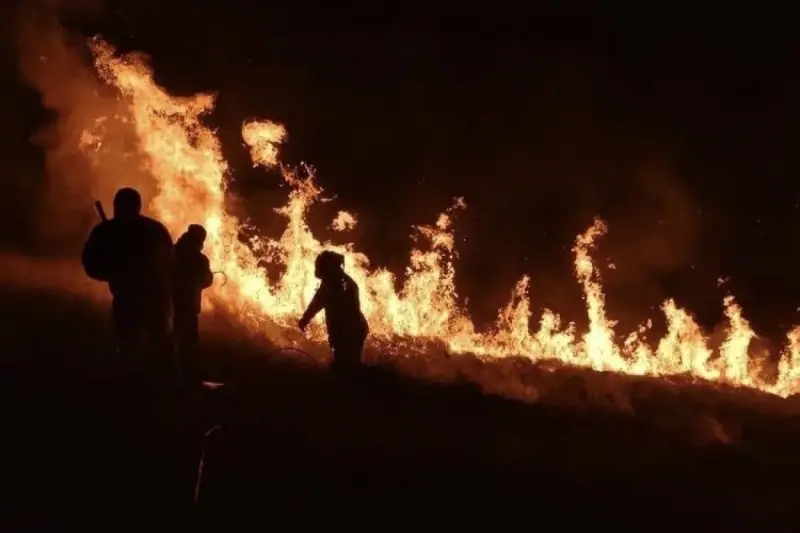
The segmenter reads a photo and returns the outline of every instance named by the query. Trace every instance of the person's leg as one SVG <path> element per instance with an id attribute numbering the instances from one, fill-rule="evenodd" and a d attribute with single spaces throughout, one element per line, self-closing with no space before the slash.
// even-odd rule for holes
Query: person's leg
<path id="1" fill-rule="evenodd" d="M 347 337 L 349 338 L 337 339 L 336 343 L 332 344 L 333 358 L 331 369 L 338 376 L 349 378 L 357 376 L 361 368 L 361 358 L 364 341 L 357 337 Z"/>
<path id="2" fill-rule="evenodd" d="M 145 363 L 146 375 L 146 382 L 144 402 L 149 423 L 157 430 L 173 428 L 179 418 L 175 416 L 182 403 L 180 379 L 175 352 L 175 344 L 173 336 L 171 309 L 162 305 L 150 305 L 142 315 L 142 319 L 145 323 L 146 335 Z"/>
<path id="3" fill-rule="evenodd" d="M 170 377 L 175 371 L 176 364 L 175 349 L 172 328 L 172 322 L 169 309 L 160 306 L 149 310 L 142 318 L 146 322 L 147 350 L 147 356 L 148 370 L 152 378 L 161 381 Z"/>
<path id="4" fill-rule="evenodd" d="M 112 310 L 112 315 L 115 341 L 120 365 L 123 372 L 129 373 L 134 372 L 141 366 L 141 354 L 144 347 L 144 335 L 143 326 L 136 313 L 129 309 L 118 306 Z"/>
<path id="5" fill-rule="evenodd" d="M 182 338 L 181 340 L 187 357 L 195 357 L 199 343 L 199 314 L 194 312 L 189 312 L 182 318 L 183 326 Z"/>
<path id="6" fill-rule="evenodd" d="M 198 374 L 197 362 L 198 352 L 199 322 L 199 317 L 197 313 L 190 311 L 176 313 L 175 318 L 175 324 L 179 363 L 182 373 L 191 381 L 195 381 Z"/>
<path id="7" fill-rule="evenodd" d="M 127 398 L 134 413 L 139 411 L 142 401 L 146 394 L 146 373 L 144 352 L 146 351 L 146 333 L 137 313 L 128 307 L 115 306 L 112 312 L 114 328 L 115 340 L 117 347 L 116 377 L 119 381 L 119 391 Z"/>
<path id="8" fill-rule="evenodd" d="M 193 313 L 190 318 L 190 322 L 187 328 L 188 343 L 189 351 L 188 355 L 189 360 L 185 362 L 191 379 L 195 381 L 200 380 L 199 347 L 199 313 Z"/>
<path id="9" fill-rule="evenodd" d="M 176 353 L 181 361 L 186 350 L 186 331 L 188 326 L 186 317 L 186 313 L 176 310 L 173 320 L 173 330 L 175 342 Z"/>

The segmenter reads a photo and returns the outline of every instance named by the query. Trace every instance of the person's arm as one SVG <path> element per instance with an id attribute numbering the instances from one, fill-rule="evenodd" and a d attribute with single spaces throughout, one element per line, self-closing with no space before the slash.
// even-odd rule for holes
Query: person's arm
<path id="1" fill-rule="evenodd" d="M 95 226 L 92 230 L 83 248 L 81 257 L 82 265 L 87 276 L 94 280 L 108 282 L 110 275 L 110 268 L 104 235 L 106 228 L 104 222 Z"/>
<path id="2" fill-rule="evenodd" d="M 300 320 L 299 324 L 300 330 L 305 330 L 308 324 L 324 307 L 326 297 L 325 296 L 325 286 L 324 284 L 318 289 Z"/>
<path id="3" fill-rule="evenodd" d="M 206 289 L 210 287 L 213 283 L 213 274 L 210 268 L 210 263 L 208 258 L 203 254 L 201 254 L 201 259 L 202 265 L 199 282 L 202 289 Z"/>

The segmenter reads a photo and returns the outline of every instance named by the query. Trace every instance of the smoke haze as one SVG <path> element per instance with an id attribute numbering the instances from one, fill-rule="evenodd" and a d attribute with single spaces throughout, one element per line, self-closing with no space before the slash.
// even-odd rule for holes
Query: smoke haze
<path id="1" fill-rule="evenodd" d="M 596 214 L 608 220 L 611 233 L 601 241 L 598 258 L 606 257 L 617 268 L 603 272 L 611 297 L 609 309 L 626 327 L 653 313 L 651 309 L 671 294 L 661 280 L 689 268 L 698 253 L 697 206 L 669 157 L 653 157 L 660 152 L 631 141 L 643 132 L 621 132 L 592 116 L 589 76 L 576 74 L 576 70 L 541 61 L 542 76 L 553 76 L 551 88 L 528 98 L 540 98 L 531 108 L 539 122 L 531 126 L 547 133 L 543 143 L 531 150 L 543 163 L 531 166 L 515 151 L 499 150 L 497 158 L 511 157 L 509 166 L 472 169 L 488 178 L 453 188 L 441 174 L 457 172 L 458 165 L 447 163 L 420 173 L 434 155 L 425 156 L 419 168 L 408 167 L 404 179 L 390 181 L 394 207 L 383 206 L 378 195 L 373 203 L 353 210 L 361 217 L 357 244 L 380 266 L 386 264 L 399 271 L 407 260 L 409 225 L 431 221 L 455 194 L 466 193 L 468 212 L 455 218 L 459 241 L 458 284 L 480 321 L 491 321 L 499 307 L 506 303 L 514 281 L 524 273 L 532 274 L 533 308 L 549 307 L 578 322 L 584 316 L 580 289 L 574 279 L 569 248 L 576 234 L 584 230 Z M 36 208 L 36 234 L 46 248 L 74 255 L 97 217 L 92 201 L 101 200 L 110 214 L 111 198 L 121 185 L 140 188 L 146 201 L 155 191 L 126 109 L 114 92 L 100 83 L 92 68 L 85 38 L 66 30 L 59 17 L 62 13 L 98 16 L 102 11 L 98 2 L 31 2 L 18 12 L 17 41 L 19 69 L 27 83 L 37 90 L 51 118 L 30 140 L 44 152 L 46 175 Z M 260 226 L 273 232 L 268 215 L 281 192 L 244 192 L 237 209 L 255 213 Z M 337 156 L 345 166 L 370 167 L 371 150 L 367 139 L 350 139 L 360 151 L 343 151 Z M 247 115 L 233 116 L 229 124 L 223 122 L 238 94 L 221 92 L 219 104 L 223 142 Z M 227 142 L 226 151 L 246 190 L 248 170 L 237 158 L 238 140 Z M 454 161 L 465 156 L 470 145 L 462 145 L 460 152 L 445 144 L 439 157 Z M 353 131 L 363 136 L 377 127 L 354 113 Z M 298 145 L 292 146 L 293 124 L 289 122 L 288 157 L 297 158 Z M 331 195 L 339 193 L 338 184 L 327 185 L 323 158 L 320 179 Z M 419 186 L 435 192 L 404 202 Z M 552 219 L 543 226 L 536 218 L 552 210 Z M 306 113 L 322 113 L 310 97 Z M 342 181 L 344 206 L 348 208 L 348 182 Z M 319 135 L 337 138 L 320 122 Z M 388 131 L 396 118 L 384 117 Z M 314 232 L 323 233 L 323 224 L 316 224 Z M 475 279 L 493 279 L 489 286 Z M 305 135 L 300 124 L 300 147 Z M 520 177 L 535 172 L 529 180 Z"/>
<path id="2" fill-rule="evenodd" d="M 29 5 L 20 11 L 19 38 L 19 66 L 24 79 L 40 93 L 42 105 L 51 113 L 52 119 L 33 137 L 32 142 L 44 151 L 46 175 L 37 227 L 40 237 L 50 245 L 59 249 L 75 250 L 97 219 L 93 204 L 94 200 L 102 201 L 110 215 L 113 193 L 122 186 L 134 186 L 141 190 L 146 200 L 153 192 L 153 182 L 144 167 L 136 145 L 137 140 L 126 109 L 115 93 L 100 83 L 91 66 L 91 58 L 84 39 L 69 33 L 60 23 L 58 11 L 51 5 Z M 97 3 L 80 2 L 68 7 L 72 9 L 97 9 Z"/>

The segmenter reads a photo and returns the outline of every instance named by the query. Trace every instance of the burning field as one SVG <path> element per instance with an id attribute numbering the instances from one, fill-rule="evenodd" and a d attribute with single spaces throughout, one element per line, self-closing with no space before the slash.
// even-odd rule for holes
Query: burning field
<path id="1" fill-rule="evenodd" d="M 793 328 L 777 351 L 757 336 L 732 294 L 720 302 L 727 322 L 715 333 L 705 332 L 690 312 L 670 298 L 662 303 L 660 316 L 644 317 L 641 326 L 626 335 L 607 311 L 598 249 L 610 227 L 599 218 L 572 242 L 574 274 L 584 298 L 587 328 L 553 311 L 533 313 L 528 276 L 503 290 L 511 296 L 488 328 L 472 318 L 456 285 L 458 217 L 470 200 L 456 197 L 437 219 L 411 229 L 414 246 L 402 277 L 376 265 L 352 242 L 359 216 L 341 210 L 328 224 L 334 243 L 315 236 L 308 221 L 315 207 L 329 200 L 309 165 L 290 166 L 281 162 L 281 146 L 290 134 L 282 125 L 265 120 L 245 120 L 240 131 L 253 163 L 269 179 L 281 179 L 289 196 L 282 206 L 271 206 L 285 227 L 279 238 L 270 238 L 237 210 L 235 185 L 219 133 L 205 122 L 216 106 L 214 95 L 174 96 L 160 83 L 144 55 L 120 53 L 99 37 L 89 42 L 87 59 L 60 45 L 45 47 L 23 66 L 46 106 L 60 115 L 49 134 L 58 135 L 62 150 L 47 150 L 48 173 L 62 195 L 76 191 L 81 200 L 59 202 L 59 207 L 85 205 L 79 216 L 90 222 L 92 198 L 107 204 L 119 186 L 135 186 L 144 193 L 149 214 L 163 221 L 175 237 L 193 222 L 207 227 L 206 251 L 218 278 L 206 295 L 201 366 L 215 379 L 229 384 L 235 404 L 213 461 L 209 491 L 226 516 L 244 500 L 262 517 L 268 493 L 317 509 L 335 494 L 397 509 L 399 500 L 417 507 L 422 493 L 439 507 L 442 493 L 461 492 L 462 508 L 483 505 L 487 486 L 506 504 L 523 495 L 518 511 L 530 520 L 531 508 L 572 517 L 577 501 L 604 518 L 612 511 L 641 530 L 641 515 L 664 516 L 664 501 L 681 500 L 671 511 L 681 530 L 698 515 L 740 526 L 744 514 L 789 525 L 796 508 L 796 445 L 800 384 L 800 326 Z M 118 516 L 162 516 L 141 512 L 141 495 L 162 492 L 168 508 L 185 495 L 199 447 L 197 436 L 207 431 L 203 401 L 170 391 L 154 410 L 173 413 L 175 426 L 164 432 L 137 418 L 141 405 L 109 381 L 87 379 L 109 344 L 96 301 L 108 299 L 103 286 L 87 280 L 74 260 L 61 263 L 2 256 L 4 307 L 20 319 L 1 332 L 20 348 L 2 362 L 22 367 L 34 360 L 25 379 L 14 376 L 6 380 L 18 397 L 3 404 L 32 406 L 16 410 L 18 455 L 34 457 L 17 465 L 19 486 L 27 487 L 32 517 L 39 512 L 40 486 L 55 482 L 63 494 L 50 499 L 69 513 L 94 515 L 79 505 L 119 507 Z M 315 371 L 328 358 L 323 321 L 316 318 L 305 337 L 295 324 L 315 291 L 314 258 L 325 248 L 345 254 L 346 268 L 361 287 L 362 305 L 372 331 L 365 357 L 373 367 L 360 387 L 343 386 Z M 311 355 L 302 371 L 280 359 L 293 348 Z M 90 498 L 70 485 L 77 477 L 95 479 Z M 58 442 L 58 450 L 31 451 L 33 442 Z M 189 430 L 165 445 L 164 433 L 185 431 Z M 296 522 L 308 513 L 284 510 Z M 120 456 L 142 454 L 140 464 Z M 34 467 L 48 483 L 32 480 Z"/>
<path id="2" fill-rule="evenodd" d="M 584 332 L 549 309 L 536 319 L 530 309 L 528 276 L 519 280 L 491 328 L 478 328 L 463 305 L 454 284 L 456 257 L 454 229 L 458 212 L 468 205 L 459 197 L 433 223 L 412 228 L 415 245 L 402 280 L 374 264 L 347 239 L 347 233 L 359 222 L 355 214 L 341 211 L 329 226 L 343 235 L 336 243 L 321 242 L 311 231 L 305 217 L 325 197 L 310 166 L 288 167 L 280 163 L 280 146 L 288 134 L 284 126 L 264 120 L 245 121 L 241 132 L 255 166 L 279 172 L 289 191 L 287 203 L 275 210 L 288 223 L 282 237 L 270 240 L 228 210 L 230 174 L 217 134 L 202 121 L 215 108 L 213 95 L 174 96 L 154 81 L 153 72 L 141 54 L 118 55 L 110 44 L 97 38 L 90 43 L 96 73 L 113 93 L 114 104 L 80 132 L 77 141 L 94 169 L 108 168 L 108 161 L 129 161 L 130 168 L 96 188 L 96 194 L 106 203 L 117 186 L 130 184 L 150 193 L 149 211 L 177 235 L 191 223 L 203 223 L 208 230 L 207 252 L 220 278 L 207 296 L 207 309 L 233 317 L 247 331 L 279 346 L 300 346 L 311 351 L 325 339 L 319 318 L 312 325 L 308 341 L 295 333 L 295 323 L 316 289 L 312 260 L 322 249 L 332 249 L 346 255 L 346 267 L 362 289 L 362 306 L 372 329 L 369 354 L 383 354 L 393 365 L 432 379 L 449 380 L 459 373 L 459 356 L 469 354 L 484 362 L 547 363 L 614 373 L 752 389 L 787 398 L 800 389 L 800 327 L 791 330 L 781 353 L 769 353 L 755 348 L 756 336 L 732 294 L 722 301 L 727 321 L 723 339 L 710 340 L 688 311 L 670 299 L 662 303 L 662 317 L 648 317 L 637 330 L 626 335 L 615 330 L 615 321 L 607 315 L 601 273 L 592 256 L 609 228 L 598 218 L 572 245 L 575 276 L 583 291 L 589 327 Z M 541 392 L 524 378 L 524 371 L 504 372 L 505 383 L 492 385 L 495 392 L 535 401 Z"/>

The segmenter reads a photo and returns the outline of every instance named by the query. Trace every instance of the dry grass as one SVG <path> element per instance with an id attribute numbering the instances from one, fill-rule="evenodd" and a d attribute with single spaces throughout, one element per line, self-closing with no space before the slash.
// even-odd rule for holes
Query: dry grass
<path id="1" fill-rule="evenodd" d="M 208 484 L 203 507 L 206 526 L 223 519 L 233 531 L 237 518 L 275 525 L 285 512 L 296 528 L 325 516 L 329 525 L 338 523 L 349 509 L 368 508 L 397 524 L 405 518 L 417 527 L 440 517 L 473 524 L 476 511 L 488 513 L 496 527 L 515 527 L 534 516 L 578 526 L 590 519 L 620 529 L 663 531 L 707 530 L 708 526 L 775 531 L 792 531 L 800 495 L 795 485 L 800 469 L 795 450 L 800 431 L 796 400 L 680 380 L 654 380 L 506 359 L 490 363 L 468 356 L 452 357 L 437 349 L 403 357 L 367 354 L 373 367 L 359 383 L 337 383 L 324 371 L 325 350 L 313 350 L 313 360 L 297 352 L 277 352 L 261 339 L 248 337 L 218 317 L 207 317 L 205 350 L 201 362 L 207 377 L 228 383 L 213 399 L 185 391 L 163 389 L 149 409 L 106 377 L 108 336 L 104 311 L 93 299 L 58 289 L 59 283 L 44 283 L 39 279 L 4 291 L 0 300 L 7 319 L 0 330 L 5 347 L 2 362 L 9 453 L 5 471 L 14 496 L 4 501 L 41 531 L 53 524 L 108 523 L 105 516 L 125 516 L 130 525 L 140 519 L 149 527 L 190 516 L 195 463 L 199 454 L 199 436 L 215 421 L 225 424 L 208 452 Z"/>

